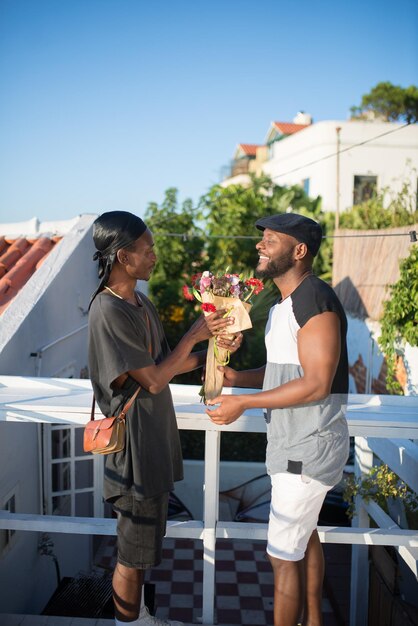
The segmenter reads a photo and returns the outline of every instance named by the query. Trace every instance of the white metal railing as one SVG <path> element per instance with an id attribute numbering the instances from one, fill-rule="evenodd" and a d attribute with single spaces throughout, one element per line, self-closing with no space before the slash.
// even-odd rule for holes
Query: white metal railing
<path id="1" fill-rule="evenodd" d="M 408 439 L 388 439 L 382 434 L 378 436 L 364 437 L 359 436 L 355 437 L 355 463 L 354 470 L 357 477 L 368 473 L 374 463 L 374 455 L 378 456 L 381 461 L 386 464 L 414 491 L 418 492 L 418 446 Z M 407 532 L 414 533 L 418 539 L 418 530 L 406 531 L 397 525 L 375 501 L 366 502 L 358 496 L 356 502 L 356 514 L 352 523 L 353 529 L 365 529 L 370 526 L 370 517 L 375 522 L 384 535 L 394 534 L 399 537 L 398 542 L 392 543 L 388 541 L 382 545 L 393 545 L 417 578 L 418 572 L 418 548 L 415 540 L 407 545 L 403 541 Z M 350 612 L 350 626 L 367 626 L 367 611 L 369 584 L 369 565 L 367 549 L 353 541 L 352 558 Z M 371 528 L 370 535 L 375 531 Z M 414 418 L 418 421 L 418 416 Z"/>
<path id="2" fill-rule="evenodd" d="M 35 374 L 37 377 L 41 377 L 42 360 L 44 353 L 57 345 L 62 342 L 70 338 L 88 328 L 88 324 L 86 323 L 74 330 L 69 332 L 64 335 L 59 337 L 53 341 L 43 346 L 36 351 L 31 353 L 30 356 L 36 358 L 35 365 Z"/>
<path id="3" fill-rule="evenodd" d="M 220 538 L 266 540 L 268 525 L 218 521 L 220 437 L 223 430 L 239 432 L 265 432 L 265 424 L 261 409 L 248 411 L 237 421 L 228 427 L 218 427 L 210 421 L 198 399 L 198 386 L 171 385 L 179 429 L 205 430 L 204 514 L 201 521 L 169 522 L 167 536 L 201 539 L 203 543 L 203 603 L 202 620 L 204 624 L 214 624 L 215 554 L 216 540 Z M 347 418 L 351 435 L 355 437 L 355 470 L 356 474 L 368 472 L 373 462 L 373 452 L 392 468 L 413 490 L 418 491 L 418 447 L 409 439 L 418 439 L 418 397 L 375 396 L 350 395 Z M 395 546 L 413 571 L 417 574 L 418 546 L 418 530 L 402 530 L 374 503 L 357 502 L 357 513 L 353 527 L 319 527 L 321 542 L 353 544 L 350 626 L 365 626 L 367 621 L 368 545 Z M 55 424 L 83 424 L 90 418 L 91 386 L 88 380 L 26 378 L 0 376 L 0 421 L 18 421 Z M 111 519 L 48 516 L 0 512 L 0 529 L 103 535 L 115 535 L 117 522 Z M 224 393 L 249 393 L 253 390 L 227 389 Z M 378 523 L 379 528 L 370 528 L 370 516 Z"/>

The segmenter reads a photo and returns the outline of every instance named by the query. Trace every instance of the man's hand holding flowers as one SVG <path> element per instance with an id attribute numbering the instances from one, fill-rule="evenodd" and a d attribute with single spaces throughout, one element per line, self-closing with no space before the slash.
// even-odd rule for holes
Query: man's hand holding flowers
<path id="1" fill-rule="evenodd" d="M 211 403 L 219 406 L 214 406 L 208 405 L 206 412 L 209 416 L 212 422 L 218 425 L 229 425 L 237 420 L 247 408 L 245 404 L 246 396 L 245 394 L 241 395 L 221 395 L 212 399 Z"/>

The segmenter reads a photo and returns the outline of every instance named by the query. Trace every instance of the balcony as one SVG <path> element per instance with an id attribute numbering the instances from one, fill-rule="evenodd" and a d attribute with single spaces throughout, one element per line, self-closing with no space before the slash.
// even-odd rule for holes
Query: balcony
<path id="1" fill-rule="evenodd" d="M 179 429 L 205 431 L 205 455 L 203 487 L 203 514 L 201 520 L 169 522 L 167 534 L 168 538 L 189 539 L 201 542 L 203 558 L 202 611 L 202 624 L 214 624 L 216 545 L 221 540 L 237 540 L 266 541 L 267 524 L 220 521 L 219 515 L 220 440 L 223 429 L 210 422 L 198 400 L 198 388 L 194 386 L 171 385 Z M 350 395 L 347 418 L 351 436 L 355 437 L 355 471 L 357 475 L 368 472 L 373 464 L 375 455 L 390 466 L 414 491 L 418 493 L 418 446 L 410 440 L 418 438 L 418 397 L 410 397 Z M 418 530 L 403 530 L 374 502 L 358 501 L 357 515 L 351 527 L 319 527 L 319 535 L 324 544 L 352 545 L 350 626 L 367 626 L 368 582 L 368 546 L 393 546 L 416 577 L 418 573 Z M 81 426 L 90 418 L 91 386 L 88 380 L 27 378 L 0 376 L 0 421 L 40 424 L 68 424 Z M 115 520 L 99 516 L 101 504 L 100 489 L 102 457 L 93 457 L 95 482 L 95 517 L 80 517 L 0 512 L 0 529 L 38 532 L 79 534 L 111 536 L 115 535 Z M 247 411 L 237 422 L 225 428 L 234 432 L 265 432 L 265 423 L 261 410 Z M 249 393 L 253 390 L 232 390 L 224 393 Z"/>
<path id="2" fill-rule="evenodd" d="M 240 159 L 238 160 L 232 161 L 231 166 L 230 178 L 231 177 L 232 177 L 244 174 L 248 174 L 250 170 L 250 165 L 251 159 Z"/>

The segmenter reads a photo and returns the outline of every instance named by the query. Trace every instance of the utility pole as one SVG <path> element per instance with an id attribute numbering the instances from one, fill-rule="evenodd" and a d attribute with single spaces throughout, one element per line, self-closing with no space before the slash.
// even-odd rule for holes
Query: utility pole
<path id="1" fill-rule="evenodd" d="M 336 203 L 335 226 L 336 232 L 339 228 L 340 201 L 340 135 L 341 127 L 336 127 L 337 148 L 336 157 Z"/>

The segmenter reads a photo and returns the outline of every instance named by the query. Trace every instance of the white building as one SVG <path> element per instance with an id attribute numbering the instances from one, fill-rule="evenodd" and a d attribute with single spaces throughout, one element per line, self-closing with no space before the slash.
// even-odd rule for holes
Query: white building
<path id="1" fill-rule="evenodd" d="M 79 378 L 87 375 L 87 311 L 90 297 L 97 283 L 97 264 L 93 262 L 92 224 L 97 215 L 83 215 L 67 221 L 40 222 L 35 218 L 27 222 L 0 224 L 0 373 L 4 375 Z M 30 514 L 93 515 L 95 506 L 94 499 L 93 460 L 84 458 L 80 432 L 72 425 L 0 423 L 0 510 L 19 511 Z M 57 586 L 57 577 L 52 559 L 60 564 L 61 576 L 69 576 L 91 565 L 93 538 L 88 536 L 74 536 L 70 542 L 64 537 L 56 537 L 52 546 L 51 537 L 35 533 L 18 534 L 6 531 L 0 531 L 0 584 L 3 590 L 0 610 L 12 612 L 41 611 Z"/>
<path id="2" fill-rule="evenodd" d="M 323 121 L 313 124 L 308 116 L 298 116 L 291 125 L 272 121 L 265 142 L 268 148 L 267 157 L 261 168 L 264 173 L 269 175 L 276 184 L 289 186 L 300 185 L 310 197 L 322 196 L 324 211 L 343 211 L 369 198 L 373 192 L 389 187 L 395 192 L 400 190 L 404 181 L 409 181 L 411 192 L 415 195 L 417 191 L 418 151 L 418 125 L 406 125 L 377 121 Z M 238 182 L 232 177 L 222 182 L 223 186 Z M 249 176 L 245 182 L 240 175 L 241 184 L 249 183 Z"/>
<path id="3" fill-rule="evenodd" d="M 80 378 L 87 363 L 87 311 L 90 297 L 98 281 L 96 264 L 92 260 L 94 252 L 91 227 L 96 215 L 83 215 L 64 222 L 44 222 L 39 224 L 36 219 L 18 224 L 0 224 L 0 242 L 6 246 L 0 254 L 0 269 L 3 273 L 0 278 L 0 373 L 11 375 L 70 377 Z"/>

